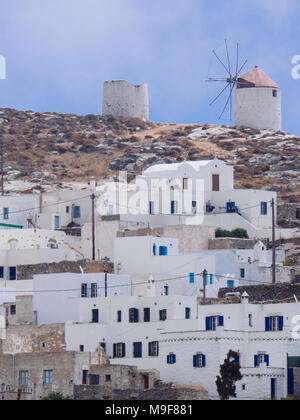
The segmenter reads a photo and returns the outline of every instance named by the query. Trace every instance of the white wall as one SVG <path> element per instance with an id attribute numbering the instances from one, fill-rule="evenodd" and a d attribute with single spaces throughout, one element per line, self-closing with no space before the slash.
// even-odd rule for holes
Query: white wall
<path id="1" fill-rule="evenodd" d="M 281 130 L 281 90 L 279 89 L 263 87 L 251 87 L 249 88 L 245 88 L 235 89 L 235 116 L 234 114 L 235 125 L 240 126 L 247 126 L 261 130 L 267 129 L 275 131 Z M 273 97 L 272 91 L 277 90 L 277 98 Z"/>

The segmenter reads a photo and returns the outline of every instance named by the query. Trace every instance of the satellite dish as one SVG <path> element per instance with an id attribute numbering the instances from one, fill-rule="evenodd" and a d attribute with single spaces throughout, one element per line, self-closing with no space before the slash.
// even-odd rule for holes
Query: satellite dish
<path id="1" fill-rule="evenodd" d="M 230 121 L 232 121 L 232 115 L 233 103 L 232 96 L 234 88 L 237 84 L 241 85 L 243 82 L 239 80 L 239 76 L 243 70 L 248 61 L 249 60 L 245 60 L 241 65 L 240 58 L 239 43 L 236 44 L 236 52 L 234 52 L 235 59 L 235 63 L 233 64 L 230 58 L 230 53 L 227 40 L 225 38 L 225 60 L 222 60 L 215 50 L 212 51 L 214 60 L 220 65 L 221 65 L 222 69 L 226 72 L 224 76 L 218 77 L 211 76 L 205 81 L 211 83 L 209 82 L 217 83 L 225 85 L 218 92 L 216 96 L 210 101 L 209 105 L 211 106 L 215 104 L 223 95 L 228 93 L 225 100 L 225 104 L 222 109 L 222 111 L 218 119 L 220 120 L 229 106 L 230 110 Z"/>

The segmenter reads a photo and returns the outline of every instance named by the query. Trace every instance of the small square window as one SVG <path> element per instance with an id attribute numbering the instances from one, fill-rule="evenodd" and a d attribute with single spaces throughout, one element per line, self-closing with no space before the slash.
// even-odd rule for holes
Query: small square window
<path id="1" fill-rule="evenodd" d="M 274 89 L 272 92 L 274 98 L 276 98 L 278 95 L 277 90 Z"/>
<path id="2" fill-rule="evenodd" d="M 111 382 L 111 375 L 105 375 L 105 381 L 107 382 Z"/>
<path id="3" fill-rule="evenodd" d="M 84 345 L 80 345 L 80 352 L 84 352 Z"/>
<path id="4" fill-rule="evenodd" d="M 16 315 L 16 305 L 11 305 L 10 308 L 10 314 L 12 315 Z"/>

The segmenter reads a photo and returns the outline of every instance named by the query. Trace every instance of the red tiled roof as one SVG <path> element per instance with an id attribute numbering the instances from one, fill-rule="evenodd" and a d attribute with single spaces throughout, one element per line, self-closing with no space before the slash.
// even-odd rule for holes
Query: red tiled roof
<path id="1" fill-rule="evenodd" d="M 275 88 L 279 89 L 279 88 L 278 84 L 268 77 L 263 71 L 258 68 L 258 66 L 255 66 L 255 67 L 243 75 L 238 78 L 238 88 L 249 87 L 268 87 Z"/>

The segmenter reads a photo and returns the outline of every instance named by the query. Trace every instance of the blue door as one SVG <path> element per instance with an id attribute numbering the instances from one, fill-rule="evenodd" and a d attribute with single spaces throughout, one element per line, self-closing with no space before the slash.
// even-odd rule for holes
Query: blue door
<path id="1" fill-rule="evenodd" d="M 54 229 L 59 229 L 60 225 L 60 220 L 59 216 L 55 216 L 54 224 L 54 226 L 55 224 Z"/>
<path id="2" fill-rule="evenodd" d="M 276 379 L 272 378 L 271 381 L 271 399 L 274 400 L 276 399 Z"/>
<path id="3" fill-rule="evenodd" d="M 10 267 L 9 270 L 9 280 L 16 280 L 16 267 Z"/>
<path id="4" fill-rule="evenodd" d="M 288 395 L 294 395 L 294 372 L 293 368 L 288 368 Z"/>

